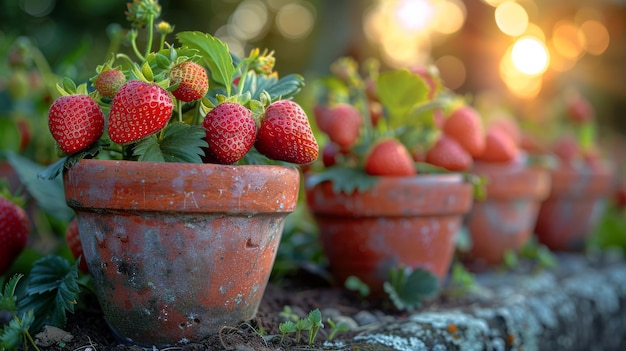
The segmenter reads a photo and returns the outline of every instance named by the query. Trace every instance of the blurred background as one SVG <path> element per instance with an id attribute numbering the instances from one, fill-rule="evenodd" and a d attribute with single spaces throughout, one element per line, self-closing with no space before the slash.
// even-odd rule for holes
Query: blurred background
<path id="1" fill-rule="evenodd" d="M 228 43 L 233 52 L 244 56 L 253 47 L 274 49 L 280 74 L 298 72 L 308 78 L 326 74 L 330 63 L 340 56 L 349 55 L 359 59 L 377 56 L 386 67 L 405 67 L 414 65 L 433 64 L 437 66 L 446 85 L 457 93 L 470 95 L 486 104 L 501 104 L 526 118 L 539 120 L 549 113 L 547 106 L 562 97 L 565 90 L 576 89 L 588 98 L 596 109 L 601 127 L 626 132 L 626 122 L 622 115 L 626 107 L 626 88 L 622 85 L 626 78 L 626 0 L 464 0 L 215 0 L 162 0 L 163 18 L 175 26 L 177 30 L 198 30 L 211 33 Z M 0 7 L 0 39 L 3 54 L 21 36 L 27 37 L 49 63 L 51 72 L 59 76 L 66 75 L 78 81 L 87 79 L 94 74 L 94 67 L 104 61 L 109 47 L 128 26 L 124 13 L 127 0 L 92 0 L 70 1 L 46 0 L 3 1 Z M 1 84 L 5 87 L 12 78 L 11 67 L 5 64 L 0 69 Z"/>

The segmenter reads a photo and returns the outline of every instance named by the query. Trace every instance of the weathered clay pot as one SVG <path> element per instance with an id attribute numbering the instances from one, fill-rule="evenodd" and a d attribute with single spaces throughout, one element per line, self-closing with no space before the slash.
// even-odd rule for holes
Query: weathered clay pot
<path id="1" fill-rule="evenodd" d="M 541 205 L 535 230 L 538 240 L 552 250 L 557 251 L 579 251 L 584 249 L 586 239 L 597 225 L 613 186 L 614 175 L 610 167 L 586 167 L 578 169 L 569 167 L 561 167 L 551 171 L 552 187 L 549 197 Z"/>
<path id="2" fill-rule="evenodd" d="M 544 168 L 526 166 L 521 163 L 495 163 L 475 162 L 471 172 L 484 178 L 486 182 L 486 199 L 475 199 L 471 212 L 466 219 L 466 223 L 472 242 L 472 247 L 464 259 L 470 265 L 477 268 L 496 265 L 503 261 L 505 253 L 509 250 L 515 251 L 522 247 L 532 236 L 541 202 L 547 198 L 550 190 L 550 172 Z"/>
<path id="3" fill-rule="evenodd" d="M 383 293 L 383 283 L 388 280 L 389 269 L 401 266 L 426 269 L 443 280 L 446 276 L 453 257 L 455 236 L 460 227 L 463 216 L 472 206 L 472 187 L 458 174 L 422 175 L 412 177 L 381 177 L 375 186 L 363 192 L 346 193 L 334 193 L 330 182 L 323 182 L 307 189 L 307 201 L 318 225 L 323 248 L 336 283 L 342 286 L 348 276 L 355 275 L 369 286 L 374 297 Z"/>
<path id="4" fill-rule="evenodd" d="M 296 208 L 299 184 L 299 173 L 295 168 L 278 166 L 228 166 L 209 164 L 156 163 L 123 161 L 81 160 L 64 173 L 67 204 L 77 212 L 84 255 L 93 278 L 97 294 L 107 321 L 115 332 L 128 341 L 143 345 L 168 345 L 180 342 L 199 340 L 218 331 L 225 325 L 235 326 L 241 321 L 252 318 L 256 313 L 270 275 L 286 216 Z"/>

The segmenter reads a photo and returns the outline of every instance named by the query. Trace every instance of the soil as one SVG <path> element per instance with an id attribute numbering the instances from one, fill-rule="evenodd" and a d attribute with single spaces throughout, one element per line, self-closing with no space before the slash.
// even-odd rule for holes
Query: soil
<path id="1" fill-rule="evenodd" d="M 311 346 L 304 339 L 309 337 L 303 332 L 303 340 L 296 342 L 294 334 L 289 335 L 281 342 L 280 337 L 279 324 L 286 319 L 280 314 L 287 305 L 302 318 L 312 310 L 317 308 L 324 311 L 330 308 L 345 316 L 353 315 L 363 310 L 376 311 L 385 315 L 394 314 L 400 315 L 399 311 L 384 307 L 382 303 L 369 301 L 359 298 L 355 293 L 334 287 L 322 279 L 305 274 L 282 280 L 281 284 L 269 283 L 267 287 L 256 317 L 239 325 L 225 327 L 216 334 L 199 343 L 192 343 L 166 348 L 162 351 L 169 350 L 192 351 L 203 350 L 322 350 L 322 343 L 327 340 L 330 327 L 325 322 L 325 328 L 320 330 L 315 342 Z M 138 346 L 119 343 L 108 327 L 97 302 L 94 296 L 86 296 L 81 307 L 76 309 L 75 313 L 68 316 L 68 323 L 63 330 L 51 329 L 34 336 L 42 346 L 40 350 L 53 351 L 100 351 L 104 350 L 119 351 L 139 351 L 144 349 Z M 350 339 L 353 332 L 339 332 L 333 340 Z M 327 318 L 322 311 L 323 321 Z"/>

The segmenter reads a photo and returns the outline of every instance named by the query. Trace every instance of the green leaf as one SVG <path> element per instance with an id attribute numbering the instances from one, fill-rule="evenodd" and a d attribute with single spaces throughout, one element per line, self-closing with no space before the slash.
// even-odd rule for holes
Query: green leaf
<path id="1" fill-rule="evenodd" d="M 15 292 L 19 280 L 25 275 L 21 274 L 14 274 L 5 285 L 2 293 L 0 296 L 0 310 L 4 310 L 9 311 L 13 313 L 17 310 Z"/>
<path id="2" fill-rule="evenodd" d="M 402 267 L 390 270 L 390 279 L 384 283 L 384 289 L 388 294 L 391 300 L 399 310 L 412 310 L 420 306 L 423 300 L 435 296 L 439 290 L 439 282 L 437 277 L 428 271 L 421 268 L 413 269 Z"/>
<path id="3" fill-rule="evenodd" d="M 73 312 L 80 290 L 78 283 L 78 269 L 76 264 L 70 266 L 69 262 L 64 258 L 57 256 L 47 256 L 35 262 L 32 269 L 27 282 L 26 297 L 19 302 L 20 311 L 27 311 L 32 310 L 37 318 L 35 320 L 33 324 L 33 328 L 36 332 L 44 325 L 51 325 L 59 327 L 64 327 L 67 320 L 66 312 Z"/>
<path id="4" fill-rule="evenodd" d="M 136 144 L 136 145 L 133 149 L 133 155 L 138 156 L 138 160 L 145 162 L 164 162 L 165 160 L 162 153 L 160 148 L 158 142 L 156 135 L 151 135 L 151 136 L 144 138 Z"/>
<path id="5" fill-rule="evenodd" d="M 29 312 L 23 314 L 21 320 L 17 318 L 13 318 L 4 328 L 0 337 L 0 349 L 5 350 L 17 350 L 20 343 L 23 339 L 22 336 L 28 332 L 34 321 L 34 316 L 32 311 L 27 311 Z"/>
<path id="6" fill-rule="evenodd" d="M 282 334 L 286 334 L 294 332 L 297 330 L 296 325 L 293 321 L 289 320 L 279 324 L 279 330 Z"/>
<path id="7" fill-rule="evenodd" d="M 272 97 L 272 101 L 290 99 L 300 92 L 304 85 L 304 81 L 303 77 L 297 74 L 290 74 L 285 76 L 280 79 L 275 83 L 263 89 Z"/>
<path id="8" fill-rule="evenodd" d="M 309 312 L 308 318 L 312 323 L 314 325 L 321 325 L 322 323 L 322 319 L 321 312 L 319 309 L 315 309 Z"/>
<path id="9" fill-rule="evenodd" d="M 231 81 L 235 73 L 235 68 L 227 45 L 218 39 L 208 34 L 196 31 L 178 32 L 177 37 L 180 43 L 190 48 L 196 49 L 209 69 L 212 79 L 225 87 L 230 91 Z"/>
<path id="10" fill-rule="evenodd" d="M 202 148 L 208 146 L 207 142 L 202 139 L 206 137 L 206 131 L 201 126 L 195 125 L 188 125 L 183 123 L 175 122 L 167 126 L 160 137 L 152 136 L 141 140 L 135 147 L 133 151 L 140 161 L 169 162 L 202 163 L 201 155 L 205 154 Z"/>
<path id="11" fill-rule="evenodd" d="M 60 220 L 67 221 L 74 217 L 74 212 L 67 205 L 65 201 L 65 196 L 62 179 L 58 177 L 51 180 L 45 180 L 37 176 L 46 168 L 22 156 L 12 153 L 8 153 L 8 161 L 18 174 L 21 181 L 40 207 L 48 214 Z"/>
<path id="12" fill-rule="evenodd" d="M 417 105 L 427 101 L 428 86 L 421 77 L 405 69 L 385 72 L 381 73 L 376 82 L 376 87 L 379 97 L 380 102 L 386 107 L 386 111 L 389 116 L 390 125 L 392 128 L 399 126 L 406 125 L 407 120 L 411 115 L 411 110 Z"/>
<path id="13" fill-rule="evenodd" d="M 350 275 L 352 276 L 347 277 L 344 283 L 344 286 L 349 290 L 358 292 L 361 297 L 367 297 L 370 293 L 370 287 L 364 282 L 356 276 Z"/>
<path id="14" fill-rule="evenodd" d="M 311 175 L 307 180 L 307 187 L 312 187 L 320 183 L 327 181 L 331 181 L 333 184 L 333 190 L 336 194 L 342 192 L 349 195 L 355 191 L 362 192 L 374 186 L 379 179 L 379 177 L 372 176 L 365 173 L 362 169 L 347 166 L 337 165 L 335 166 L 326 168 L 322 171 Z"/>

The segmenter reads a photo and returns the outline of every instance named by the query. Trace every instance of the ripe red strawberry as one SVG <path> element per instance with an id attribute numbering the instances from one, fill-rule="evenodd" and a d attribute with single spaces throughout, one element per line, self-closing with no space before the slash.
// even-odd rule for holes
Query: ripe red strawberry
<path id="1" fill-rule="evenodd" d="M 337 156 L 340 150 L 339 149 L 337 145 L 331 142 L 330 142 L 325 145 L 324 146 L 322 150 L 322 162 L 325 167 L 331 167 L 336 164 L 337 160 Z"/>
<path id="2" fill-rule="evenodd" d="M 31 226 L 28 218 L 24 210 L 20 207 L 6 198 L 0 197 L 0 275 L 2 275 L 9 269 L 13 262 L 26 246 Z"/>
<path id="3" fill-rule="evenodd" d="M 485 139 L 485 148 L 483 153 L 474 159 L 487 162 L 509 162 L 514 160 L 518 156 L 519 148 L 512 138 L 505 132 L 497 128 L 488 128 Z"/>
<path id="4" fill-rule="evenodd" d="M 171 116 L 173 109 L 173 103 L 172 99 L 166 90 L 155 84 L 148 83 L 137 80 L 131 80 L 124 84 L 118 91 L 111 103 L 109 117 L 109 122 L 108 133 L 111 141 L 123 145 L 134 142 L 159 131 L 164 128 Z"/>
<path id="5" fill-rule="evenodd" d="M 455 140 L 472 156 L 476 156 L 481 155 L 485 147 L 485 135 L 481 118 L 475 109 L 467 105 L 456 109 L 451 114 L 444 122 L 443 127 L 443 132 L 447 135 Z"/>
<path id="6" fill-rule="evenodd" d="M 113 98 L 121 86 L 126 82 L 126 78 L 124 74 L 120 71 L 116 69 L 107 69 L 109 70 L 102 71 L 97 77 L 94 82 L 94 86 L 97 91 L 104 97 Z"/>
<path id="7" fill-rule="evenodd" d="M 254 145 L 259 152 L 271 159 L 284 161 L 297 164 L 307 164 L 316 160 L 319 152 L 319 148 L 316 140 L 313 134 L 307 117 L 303 109 L 296 103 L 290 100 L 280 100 L 270 104 L 267 108 L 258 131 L 257 138 Z"/>
<path id="8" fill-rule="evenodd" d="M 252 112 L 242 105 L 234 102 L 224 102 L 211 110 L 204 119 L 202 125 L 206 130 L 206 139 L 208 143 L 207 159 L 219 164 L 232 164 L 243 158 L 253 146 L 255 141 L 257 129 L 256 123 L 252 117 Z"/>
<path id="9" fill-rule="evenodd" d="M 364 167 L 367 174 L 379 176 L 411 176 L 417 173 L 412 157 L 404 145 L 395 139 L 384 139 L 375 143 L 366 157 Z"/>
<path id="10" fill-rule="evenodd" d="M 170 71 L 170 81 L 172 85 L 179 84 L 177 88 L 172 91 L 172 94 L 178 99 L 185 102 L 188 102 L 200 99 L 206 95 L 209 86 L 207 74 L 204 68 L 195 62 L 187 61 L 176 65 Z"/>
<path id="11" fill-rule="evenodd" d="M 313 115 L 318 128 L 323 132 L 326 133 L 328 124 L 331 117 L 330 113 L 330 109 L 327 105 L 321 104 L 316 104 L 313 108 Z"/>
<path id="12" fill-rule="evenodd" d="M 78 222 L 75 217 L 70 223 L 66 231 L 65 236 L 66 242 L 74 258 L 77 259 L 81 256 L 81 259 L 78 267 L 82 272 L 87 273 L 89 272 L 87 264 L 84 257 L 82 245 L 80 239 L 78 226 Z"/>
<path id="13" fill-rule="evenodd" d="M 461 146 L 457 141 L 442 133 L 437 141 L 428 151 L 426 155 L 426 162 L 427 162 L 436 166 L 444 168 L 450 171 L 466 171 L 472 166 L 473 160 L 470 154 L 464 149 Z"/>
<path id="14" fill-rule="evenodd" d="M 506 133 L 513 140 L 516 145 L 520 146 L 522 141 L 522 133 L 516 120 L 511 117 L 507 116 L 501 116 L 492 120 L 489 124 L 489 129 L 494 128 L 499 129 Z"/>
<path id="15" fill-rule="evenodd" d="M 60 97 L 54 101 L 49 110 L 48 119 L 49 130 L 63 152 L 67 154 L 71 154 L 81 150 L 91 145 L 99 139 L 104 132 L 104 115 L 98 104 L 86 95 L 67 95 Z"/>
<path id="16" fill-rule="evenodd" d="M 337 144 L 342 149 L 348 149 L 355 143 L 359 136 L 361 127 L 363 123 L 363 119 L 361 114 L 358 109 L 351 105 L 345 103 L 341 103 L 331 107 L 327 112 L 328 114 L 325 127 L 325 131 L 331 141 Z"/>

